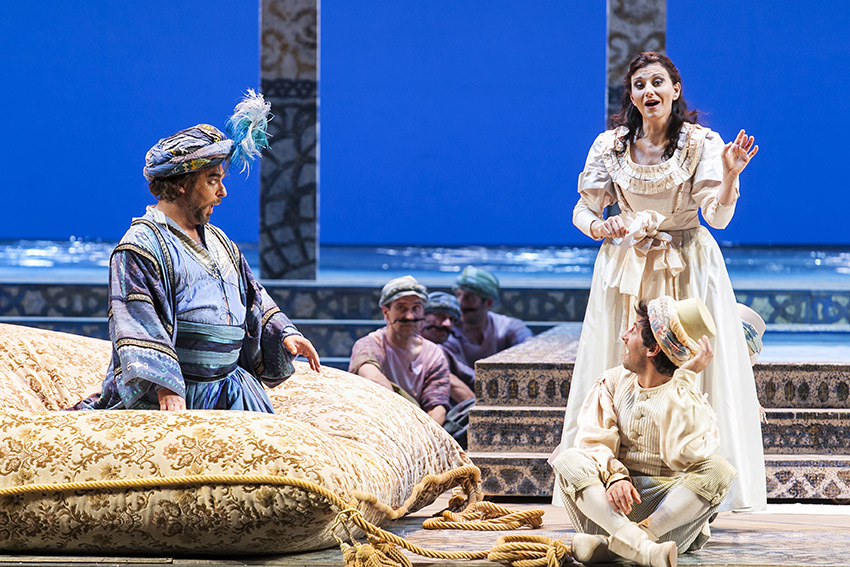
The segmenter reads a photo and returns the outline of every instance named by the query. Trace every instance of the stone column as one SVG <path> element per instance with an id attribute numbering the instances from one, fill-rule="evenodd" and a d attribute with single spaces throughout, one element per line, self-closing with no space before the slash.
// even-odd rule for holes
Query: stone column
<path id="1" fill-rule="evenodd" d="M 259 257 L 261 278 L 270 279 L 315 279 L 317 274 L 318 250 L 318 64 L 319 0 L 261 0 L 261 90 L 272 105 L 273 120 L 269 123 L 270 149 L 265 151 L 261 164 Z"/>
<path id="2" fill-rule="evenodd" d="M 607 36 L 606 119 L 620 109 L 623 88 L 621 82 L 630 62 L 639 52 L 646 51 L 666 52 L 666 0 L 607 0 Z"/>

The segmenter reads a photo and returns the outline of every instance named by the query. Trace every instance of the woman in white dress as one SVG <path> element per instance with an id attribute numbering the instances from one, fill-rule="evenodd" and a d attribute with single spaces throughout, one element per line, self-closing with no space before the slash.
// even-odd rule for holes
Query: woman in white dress
<path id="1" fill-rule="evenodd" d="M 670 59 L 662 54 L 645 51 L 632 60 L 623 82 L 625 88 L 621 111 L 612 117 L 613 128 L 599 135 L 590 150 L 578 183 L 580 198 L 573 211 L 573 223 L 593 240 L 603 240 L 594 268 L 591 289 L 568 400 L 562 446 L 571 447 L 577 428 L 576 419 L 585 396 L 602 372 L 621 363 L 622 346 L 621 335 L 634 323 L 636 302 L 669 294 L 678 300 L 696 296 L 704 300 L 716 321 L 715 358 L 703 374 L 702 388 L 718 415 L 721 444 L 719 451 L 738 471 L 738 476 L 722 509 L 759 510 L 766 505 L 765 474 L 758 399 L 736 301 L 719 247 L 707 229 L 699 224 L 698 209 L 710 227 L 725 228 L 732 218 L 738 194 L 738 177 L 759 148 L 742 129 L 733 142 L 725 144 L 717 133 L 696 124 L 697 111 L 689 111 L 683 98 L 680 74 Z M 617 203 L 621 214 L 603 218 L 604 208 Z"/>

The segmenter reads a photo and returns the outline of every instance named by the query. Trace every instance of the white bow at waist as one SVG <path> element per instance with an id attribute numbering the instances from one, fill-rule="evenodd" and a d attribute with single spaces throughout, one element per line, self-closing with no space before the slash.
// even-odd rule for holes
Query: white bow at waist
<path id="1" fill-rule="evenodd" d="M 675 277 L 684 270 L 684 263 L 677 244 L 671 234 L 657 230 L 666 217 L 656 211 L 641 211 L 636 213 L 628 227 L 628 233 L 618 244 L 616 239 L 617 251 L 612 261 L 608 263 L 603 276 L 603 281 L 606 287 L 616 287 L 624 294 L 637 297 L 640 292 L 642 280 L 647 267 L 652 271 L 667 270 L 670 277 Z"/>

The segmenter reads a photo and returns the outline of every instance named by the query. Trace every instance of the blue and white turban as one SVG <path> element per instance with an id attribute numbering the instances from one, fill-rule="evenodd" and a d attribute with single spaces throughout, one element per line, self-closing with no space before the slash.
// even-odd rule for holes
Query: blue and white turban
<path id="1" fill-rule="evenodd" d="M 226 124 L 227 135 L 209 124 L 201 124 L 182 130 L 171 136 L 162 139 L 146 153 L 144 175 L 148 181 L 158 178 L 170 177 L 201 170 L 223 164 L 227 167 L 232 163 L 242 164 L 242 171 L 248 170 L 251 161 L 261 156 L 261 150 L 268 147 L 267 123 L 270 118 L 271 103 L 266 102 L 261 94 L 250 90 L 236 108 Z"/>
<path id="2" fill-rule="evenodd" d="M 458 277 L 453 288 L 454 291 L 461 289 L 475 294 L 482 298 L 488 298 L 496 301 L 498 298 L 500 287 L 498 279 L 494 275 L 487 271 L 470 265 L 466 267 Z"/>

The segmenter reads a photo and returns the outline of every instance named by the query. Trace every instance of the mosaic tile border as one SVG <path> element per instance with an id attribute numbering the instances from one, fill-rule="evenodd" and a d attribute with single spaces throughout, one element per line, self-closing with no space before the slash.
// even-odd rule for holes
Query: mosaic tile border
<path id="1" fill-rule="evenodd" d="M 478 405 L 470 410 L 469 449 L 475 452 L 550 453 L 560 442 L 564 421 L 564 408 L 543 408 L 488 406 Z M 767 423 L 762 425 L 762 434 L 765 453 L 772 455 L 850 455 L 850 410 L 773 410 L 767 409 Z"/>
<path id="2" fill-rule="evenodd" d="M 826 501 L 842 504 L 850 503 L 850 457 L 765 457 L 767 496 L 769 500 Z M 554 484 L 554 474 L 546 461 L 548 454 L 521 455 L 470 452 L 469 456 L 482 472 L 482 485 L 486 495 L 504 496 L 551 497 Z"/>
<path id="3" fill-rule="evenodd" d="M 306 319 L 382 319 L 379 306 L 380 286 L 345 285 L 264 280 L 264 285 L 279 305 L 291 318 Z M 76 283 L 0 283 L 0 316 L 105 316 L 107 292 L 106 284 Z M 755 308 L 769 324 L 842 326 L 850 326 L 850 291 L 813 291 L 791 292 L 768 290 L 738 292 L 738 300 Z M 531 322 L 578 323 L 583 319 L 588 290 L 545 288 L 509 287 L 503 289 L 501 301 L 496 311 Z M 432 290 L 451 291 L 444 286 L 430 286 Z"/>

